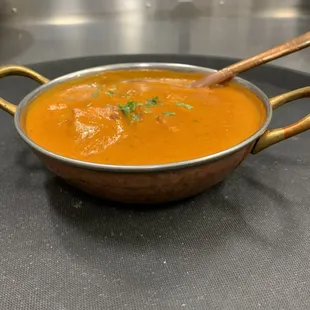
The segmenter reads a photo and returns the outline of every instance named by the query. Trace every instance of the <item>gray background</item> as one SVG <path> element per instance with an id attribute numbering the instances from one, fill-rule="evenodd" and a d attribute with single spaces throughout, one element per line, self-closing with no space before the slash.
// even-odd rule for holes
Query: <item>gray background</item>
<path id="1" fill-rule="evenodd" d="M 42 0 L 0 0 L 0 62 L 30 63 L 50 60 L 92 55 L 146 53 L 174 53 L 240 57 L 245 57 L 297 35 L 310 30 L 310 0 L 152 0 Z M 307 71 L 310 67 L 310 51 L 304 51 L 275 62 L 283 66 Z"/>

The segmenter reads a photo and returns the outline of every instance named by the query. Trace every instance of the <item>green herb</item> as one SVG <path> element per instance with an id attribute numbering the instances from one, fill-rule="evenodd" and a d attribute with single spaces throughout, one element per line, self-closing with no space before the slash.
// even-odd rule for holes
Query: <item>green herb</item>
<path id="1" fill-rule="evenodd" d="M 99 94 L 99 90 L 96 90 L 92 95 L 92 97 L 97 98 L 98 98 Z"/>
<path id="2" fill-rule="evenodd" d="M 131 113 L 132 119 L 136 120 L 140 120 L 141 116 L 137 114 L 133 113 L 132 114 Z"/>
<path id="3" fill-rule="evenodd" d="M 74 98 L 70 97 L 68 97 L 67 100 L 74 100 Z"/>
<path id="4" fill-rule="evenodd" d="M 152 113 L 152 110 L 148 109 L 146 109 L 145 108 L 144 113 L 148 113 L 146 114 L 151 113 Z"/>
<path id="5" fill-rule="evenodd" d="M 100 93 L 100 91 L 104 90 L 103 89 L 101 85 L 97 85 L 96 88 L 97 89 L 93 92 L 92 97 L 97 98 L 99 97 Z"/>
<path id="6" fill-rule="evenodd" d="M 107 90 L 105 94 L 111 97 L 112 96 L 114 95 L 116 90 L 117 90 L 117 86 L 116 85 L 112 85 L 110 89 L 108 91 Z"/>
<path id="7" fill-rule="evenodd" d="M 188 104 L 183 103 L 185 102 L 180 102 L 176 103 L 177 106 L 182 107 L 183 107 L 189 110 L 193 108 L 194 107 Z"/>
<path id="8" fill-rule="evenodd" d="M 119 110 L 123 112 L 126 116 L 134 120 L 139 120 L 141 118 L 140 115 L 135 113 L 136 108 L 138 104 L 137 103 L 136 101 L 130 101 L 123 105 L 118 105 Z"/>
<path id="9" fill-rule="evenodd" d="M 164 112 L 162 113 L 166 116 L 174 116 L 177 114 L 174 112 Z"/>
<path id="10" fill-rule="evenodd" d="M 133 101 L 130 101 L 123 105 L 118 105 L 118 108 L 127 116 L 128 116 L 135 111 L 135 110 L 137 106 L 137 102 Z"/>
<path id="11" fill-rule="evenodd" d="M 158 98 L 159 100 L 158 96 L 154 96 L 156 97 L 152 97 L 152 98 L 147 100 L 146 105 L 148 107 L 152 107 L 157 105 L 158 103 Z"/>
<path id="12" fill-rule="evenodd" d="M 111 90 L 110 90 L 106 92 L 106 95 L 110 96 L 110 97 L 114 95 L 115 93 Z"/>

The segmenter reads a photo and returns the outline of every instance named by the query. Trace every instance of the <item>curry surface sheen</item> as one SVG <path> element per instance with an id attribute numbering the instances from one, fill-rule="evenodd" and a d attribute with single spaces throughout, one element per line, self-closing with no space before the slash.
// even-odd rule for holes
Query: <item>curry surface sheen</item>
<path id="1" fill-rule="evenodd" d="M 201 157 L 222 151 L 243 141 L 256 132 L 265 119 L 266 114 L 263 104 L 256 96 L 246 89 L 230 82 L 210 89 L 191 89 L 184 86 L 193 80 L 200 78 L 200 74 L 183 73 L 157 70 L 125 70 L 107 72 L 66 82 L 55 86 L 38 96 L 31 104 L 26 113 L 24 124 L 26 133 L 35 143 L 52 152 L 75 159 L 91 162 L 121 165 L 139 165 L 171 163 Z M 151 79 L 147 81 L 127 81 L 142 78 Z"/>

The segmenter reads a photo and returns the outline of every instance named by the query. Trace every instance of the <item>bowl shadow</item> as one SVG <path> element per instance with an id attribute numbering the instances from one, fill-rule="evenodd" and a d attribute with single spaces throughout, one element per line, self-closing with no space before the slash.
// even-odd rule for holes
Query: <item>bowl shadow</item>
<path id="1" fill-rule="evenodd" d="M 45 183 L 45 189 L 49 199 L 52 216 L 55 224 L 56 232 L 62 239 L 63 244 L 70 250 L 70 231 L 74 230 L 83 240 L 85 236 L 100 244 L 108 243 L 118 247 L 124 246 L 128 249 L 137 250 L 167 247 L 183 250 L 185 245 L 190 248 L 208 247 L 210 252 L 230 239 L 239 238 L 257 243 L 269 249 L 280 250 L 282 245 L 280 241 L 286 238 L 282 231 L 271 237 L 259 228 L 259 223 L 253 225 L 252 218 L 258 218 L 261 210 L 257 209 L 262 203 L 257 201 L 251 205 L 246 198 L 244 203 L 243 198 L 237 197 L 227 198 L 226 191 L 230 192 L 237 187 L 242 188 L 242 184 L 246 183 L 248 188 L 252 188 L 263 197 L 272 200 L 272 204 L 277 206 L 278 219 L 284 231 L 291 231 L 295 224 L 290 213 L 290 202 L 280 193 L 249 174 L 246 167 L 242 167 L 236 176 L 195 197 L 176 202 L 157 205 L 145 205 L 123 204 L 95 198 L 72 187 L 59 178 L 48 177 Z M 56 225 L 60 221 L 64 223 L 61 227 Z M 63 232 L 64 227 L 67 232 Z M 87 247 L 87 242 L 83 245 Z"/>
<path id="2" fill-rule="evenodd" d="M 274 259 L 282 259 L 294 250 L 296 239 L 289 236 L 297 229 L 291 208 L 291 202 L 280 192 L 270 185 L 274 181 L 264 182 L 259 168 L 246 164 L 241 165 L 226 181 L 197 196 L 173 203 L 158 205 L 126 205 L 95 198 L 72 187 L 59 178 L 52 175 L 28 149 L 23 148 L 15 159 L 20 174 L 18 178 L 23 184 L 24 189 L 35 187 L 43 187 L 44 197 L 48 204 L 48 223 L 51 227 L 58 251 L 62 252 L 84 268 L 96 270 L 103 269 L 112 280 L 117 272 L 124 283 L 129 286 L 133 282 L 143 284 L 143 289 L 158 289 L 164 278 L 152 275 L 158 268 L 162 268 L 166 261 L 174 262 L 169 272 L 164 273 L 165 280 L 171 282 L 175 288 L 181 280 L 188 284 L 191 278 L 184 271 L 188 263 L 198 271 L 203 269 L 210 256 L 232 255 L 240 246 L 247 252 L 253 246 L 260 251 L 269 253 Z M 40 178 L 35 183 L 27 182 L 29 173 L 40 173 Z M 270 213 L 276 214 L 268 223 L 268 230 L 263 224 Z M 180 276 L 174 277 L 176 271 Z M 139 272 L 141 266 L 144 273 Z"/>
<path id="3" fill-rule="evenodd" d="M 257 243 L 267 248 L 278 250 L 284 245 L 284 249 L 294 245 L 287 243 L 293 238 L 287 238 L 287 232 L 294 233 L 296 225 L 291 208 L 292 203 L 280 192 L 273 186 L 278 180 L 278 175 L 274 172 L 268 182 L 264 180 L 264 172 L 256 165 L 244 163 L 226 180 L 203 193 L 197 196 L 171 203 L 156 205 L 145 205 L 125 204 L 99 199 L 82 192 L 74 188 L 48 171 L 28 148 L 24 147 L 20 149 L 14 161 L 19 167 L 18 186 L 26 189 L 32 187 L 43 187 L 48 201 L 51 219 L 56 233 L 68 251 L 79 251 L 79 247 L 71 247 L 72 241 L 81 242 L 87 248 L 90 241 L 103 245 L 108 243 L 120 248 L 125 245 L 128 249 L 138 250 L 155 248 L 170 247 L 184 249 L 184 246 L 191 248 L 207 247 L 211 251 L 231 239 L 237 238 Z M 262 229 L 262 225 L 269 213 L 275 214 L 275 218 L 277 222 L 269 221 L 270 228 L 269 232 Z M 40 175 L 37 181 L 29 182 L 29 177 L 31 173 L 36 173 Z M 270 230 L 276 232 L 270 235 Z M 97 248 L 92 248 L 95 254 Z M 273 225 L 281 228 L 275 229 Z M 43 181 L 43 184 L 35 184 Z"/>

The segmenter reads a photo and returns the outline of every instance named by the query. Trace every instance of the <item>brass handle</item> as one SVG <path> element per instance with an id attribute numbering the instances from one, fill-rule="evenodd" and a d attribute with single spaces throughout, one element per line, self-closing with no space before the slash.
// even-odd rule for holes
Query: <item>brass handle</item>
<path id="1" fill-rule="evenodd" d="M 259 152 L 272 145 L 296 135 L 310 129 L 310 113 L 307 116 L 296 122 L 292 124 L 285 127 L 275 129 L 267 130 L 257 141 L 251 152 L 255 154 Z M 274 110 L 283 105 L 287 103 L 301 98 L 310 97 L 310 86 L 292 91 L 275 97 L 270 99 L 271 104 L 273 109 Z"/>
<path id="2" fill-rule="evenodd" d="M 0 78 L 12 75 L 15 75 L 28 77 L 42 84 L 48 83 L 49 81 L 48 79 L 36 72 L 29 68 L 23 66 L 13 65 L 9 65 L 5 66 L 0 66 Z M 12 115 L 14 115 L 17 109 L 17 106 L 11 103 L 0 97 L 0 108 Z"/>

